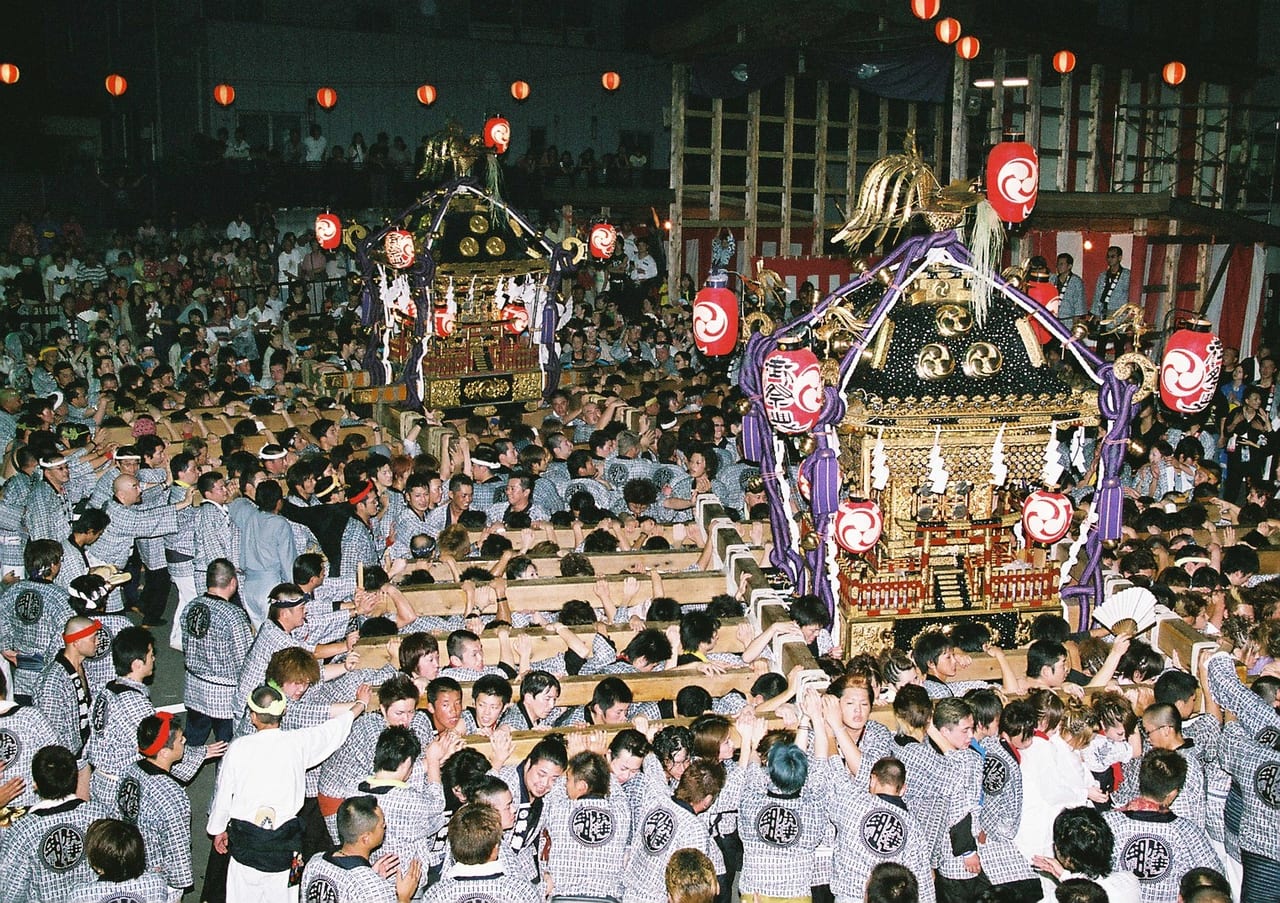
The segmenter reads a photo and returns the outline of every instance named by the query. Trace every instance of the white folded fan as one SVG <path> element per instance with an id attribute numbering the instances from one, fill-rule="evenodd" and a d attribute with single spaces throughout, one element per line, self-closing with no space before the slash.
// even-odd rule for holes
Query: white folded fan
<path id="1" fill-rule="evenodd" d="M 1149 589 L 1137 586 L 1131 586 L 1109 596 L 1107 601 L 1093 610 L 1092 615 L 1096 622 L 1114 632 L 1115 625 L 1124 620 L 1131 620 L 1136 625 L 1135 636 L 1144 633 L 1157 624 L 1157 598 Z"/>

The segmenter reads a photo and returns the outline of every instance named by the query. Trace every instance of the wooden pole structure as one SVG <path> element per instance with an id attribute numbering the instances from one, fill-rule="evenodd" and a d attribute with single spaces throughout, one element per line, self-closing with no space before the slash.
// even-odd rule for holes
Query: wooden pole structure
<path id="1" fill-rule="evenodd" d="M 684 176 L 685 113 L 688 67 L 676 64 L 672 69 L 671 114 L 671 138 L 669 182 L 673 195 L 668 214 L 672 225 L 668 243 L 668 288 L 673 296 L 678 292 L 680 277 L 683 271 L 683 198 Z M 695 284 L 699 277 L 695 274 Z"/>
<path id="2" fill-rule="evenodd" d="M 1130 105 L 1129 100 L 1132 84 L 1132 70 L 1126 68 L 1121 70 L 1116 108 L 1115 125 L 1113 140 L 1113 155 L 1114 159 L 1111 190 L 1117 190 L 1126 182 L 1128 169 L 1129 130 L 1128 118 Z"/>
<path id="3" fill-rule="evenodd" d="M 993 146 L 1002 141 L 1005 119 L 1006 97 L 1004 85 L 1006 70 L 1007 53 L 1003 47 L 997 47 L 993 53 L 993 101 L 989 123 L 989 137 L 988 144 Z"/>
<path id="4" fill-rule="evenodd" d="M 1028 58 L 1028 85 L 1026 89 L 1026 106 L 1024 114 L 1024 130 L 1027 142 L 1039 151 L 1041 132 L 1041 90 L 1042 60 L 1039 54 L 1031 54 Z"/>
<path id="5" fill-rule="evenodd" d="M 857 173 L 859 142 L 860 95 L 856 88 L 851 88 L 849 99 L 847 142 L 846 199 L 845 215 L 849 215 L 855 206 L 858 186 Z"/>
<path id="6" fill-rule="evenodd" d="M 953 76 L 951 114 L 951 154 L 947 181 L 964 178 L 968 168 L 968 124 L 965 114 L 965 107 L 969 70 L 968 62 L 957 54 L 953 67 Z"/>
<path id="7" fill-rule="evenodd" d="M 1071 121 L 1075 114 L 1074 107 L 1074 98 L 1071 73 L 1063 73 L 1060 80 L 1058 134 L 1058 143 L 1059 153 L 1055 176 L 1055 187 L 1058 192 L 1066 192 L 1070 183 L 1068 177 L 1069 167 L 1073 165 L 1073 154 L 1070 146 L 1071 132 Z"/>
<path id="8" fill-rule="evenodd" d="M 743 244 L 739 246 L 739 253 L 744 254 L 748 259 L 756 254 L 758 249 L 758 221 L 760 205 L 759 163 L 760 155 L 761 105 L 760 91 L 751 91 L 748 100 L 748 121 L 747 144 L 746 193 L 744 208 L 744 217 L 746 221 Z M 736 262 L 731 262 L 731 266 L 736 267 Z"/>
<path id="9" fill-rule="evenodd" d="M 723 99 L 713 98 L 711 110 L 709 215 L 712 221 L 720 220 L 721 216 L 722 187 L 723 127 Z"/>
<path id="10" fill-rule="evenodd" d="M 824 252 L 825 212 L 827 195 L 828 137 L 829 108 L 829 86 L 827 80 L 818 80 L 815 110 L 818 119 L 815 140 L 814 189 L 812 222 L 813 236 L 810 248 L 810 255 L 820 255 Z"/>
<path id="11" fill-rule="evenodd" d="M 783 257 L 790 256 L 791 232 L 792 226 L 791 217 L 793 205 L 794 141 L 795 121 L 795 77 L 789 74 L 784 81 L 784 107 L 782 173 L 782 191 L 780 201 L 780 214 L 781 224 L 778 254 Z"/>
<path id="12" fill-rule="evenodd" d="M 1097 150 L 1098 151 L 1101 111 L 1101 96 L 1104 66 L 1095 64 L 1091 69 L 1089 96 L 1090 110 L 1087 131 L 1087 150 L 1085 156 L 1086 165 L 1085 176 L 1085 192 L 1097 192 L 1099 163 Z"/>

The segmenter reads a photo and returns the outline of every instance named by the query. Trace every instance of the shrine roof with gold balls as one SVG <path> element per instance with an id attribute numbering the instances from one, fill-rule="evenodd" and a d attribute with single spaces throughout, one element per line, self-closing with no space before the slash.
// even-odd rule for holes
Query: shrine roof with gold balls
<path id="1" fill-rule="evenodd" d="M 1015 406 L 1041 410 L 1069 410 L 1082 404 L 1097 411 L 1090 388 L 1083 394 L 1046 365 L 1042 349 L 1026 313 L 1001 292 L 993 292 L 984 317 L 976 316 L 971 303 L 969 273 L 943 264 L 933 264 L 920 272 L 881 322 L 869 345 L 871 352 L 849 378 L 845 391 L 852 405 L 859 399 L 870 417 L 880 410 L 893 417 L 918 407 L 920 414 L 936 415 L 941 410 L 981 412 L 984 408 Z M 849 301 L 859 314 L 875 305 L 885 288 L 874 280 L 861 287 Z"/>
<path id="2" fill-rule="evenodd" d="M 426 243 L 439 269 L 449 271 L 490 270 L 510 274 L 545 270 L 553 248 L 522 214 L 499 198 L 469 183 L 463 182 L 437 191 L 420 215 L 417 230 L 429 231 Z"/>

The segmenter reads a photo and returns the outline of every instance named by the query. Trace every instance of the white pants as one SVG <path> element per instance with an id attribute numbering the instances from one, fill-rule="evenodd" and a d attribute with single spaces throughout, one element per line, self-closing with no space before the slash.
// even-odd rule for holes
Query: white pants
<path id="1" fill-rule="evenodd" d="M 195 597 L 196 593 L 194 573 L 193 575 L 180 576 L 174 575 L 172 579 L 176 587 L 178 596 L 177 607 L 172 620 L 170 636 L 170 646 L 177 650 L 182 651 L 182 623 L 186 608 Z"/>
<path id="2" fill-rule="evenodd" d="M 227 875 L 226 898 L 230 903 L 298 903 L 300 888 L 288 886 L 289 871 L 266 873 L 253 869 L 238 862 L 233 857 L 229 862 Z"/>
<path id="3" fill-rule="evenodd" d="M 1223 874 L 1232 890 L 1232 899 L 1235 903 L 1239 903 L 1243 881 L 1243 867 L 1240 861 L 1231 857 L 1228 853 L 1223 843 L 1209 838 L 1209 843 L 1217 855 L 1223 867 Z"/>

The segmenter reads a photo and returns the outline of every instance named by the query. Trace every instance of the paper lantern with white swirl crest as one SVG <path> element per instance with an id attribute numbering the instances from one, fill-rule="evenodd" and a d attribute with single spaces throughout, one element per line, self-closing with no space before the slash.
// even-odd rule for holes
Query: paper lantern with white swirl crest
<path id="1" fill-rule="evenodd" d="M 1162 401 L 1169 408 L 1182 414 L 1194 414 L 1203 410 L 1214 398 L 1221 374 L 1223 353 L 1223 344 L 1210 330 L 1208 321 L 1196 321 L 1187 328 L 1178 330 L 1169 340 L 1161 363 L 1159 386 Z"/>
<path id="2" fill-rule="evenodd" d="M 486 121 L 483 132 L 485 146 L 493 150 L 500 155 L 505 153 L 509 147 L 511 136 L 511 127 L 509 121 L 502 117 L 492 117 Z"/>
<path id="3" fill-rule="evenodd" d="M 846 500 L 838 506 L 834 521 L 834 538 L 840 547 L 853 554 L 863 554 L 873 549 L 881 535 L 883 528 L 883 518 L 879 505 L 872 501 Z"/>
<path id="4" fill-rule="evenodd" d="M 615 227 L 608 223 L 598 223 L 591 228 L 589 235 L 589 249 L 592 256 L 599 260 L 606 260 L 612 257 L 616 247 L 617 233 Z"/>
<path id="5" fill-rule="evenodd" d="M 317 242 L 322 249 L 331 250 L 337 248 L 342 238 L 342 226 L 339 217 L 331 213 L 321 213 L 316 218 L 314 229 Z"/>
<path id="6" fill-rule="evenodd" d="M 1002 221 L 1019 224 L 1030 215 L 1037 202 L 1040 167 L 1037 153 L 1032 145 L 1021 139 L 1021 133 L 1010 132 L 1005 134 L 1005 140 L 993 147 L 989 153 L 986 170 L 988 189 L 988 200 Z"/>
<path id="7" fill-rule="evenodd" d="M 1066 535 L 1072 525 L 1073 505 L 1071 499 L 1064 494 L 1045 490 L 1037 490 L 1028 495 L 1022 506 L 1022 524 L 1026 536 L 1033 541 L 1048 544 L 1056 543 Z"/>
<path id="8" fill-rule="evenodd" d="M 696 294 L 692 315 L 692 330 L 696 346 L 704 354 L 718 356 L 728 354 L 734 349 L 737 340 L 739 316 L 737 296 L 727 288 L 727 276 L 722 273 L 713 273 L 705 286 Z"/>

